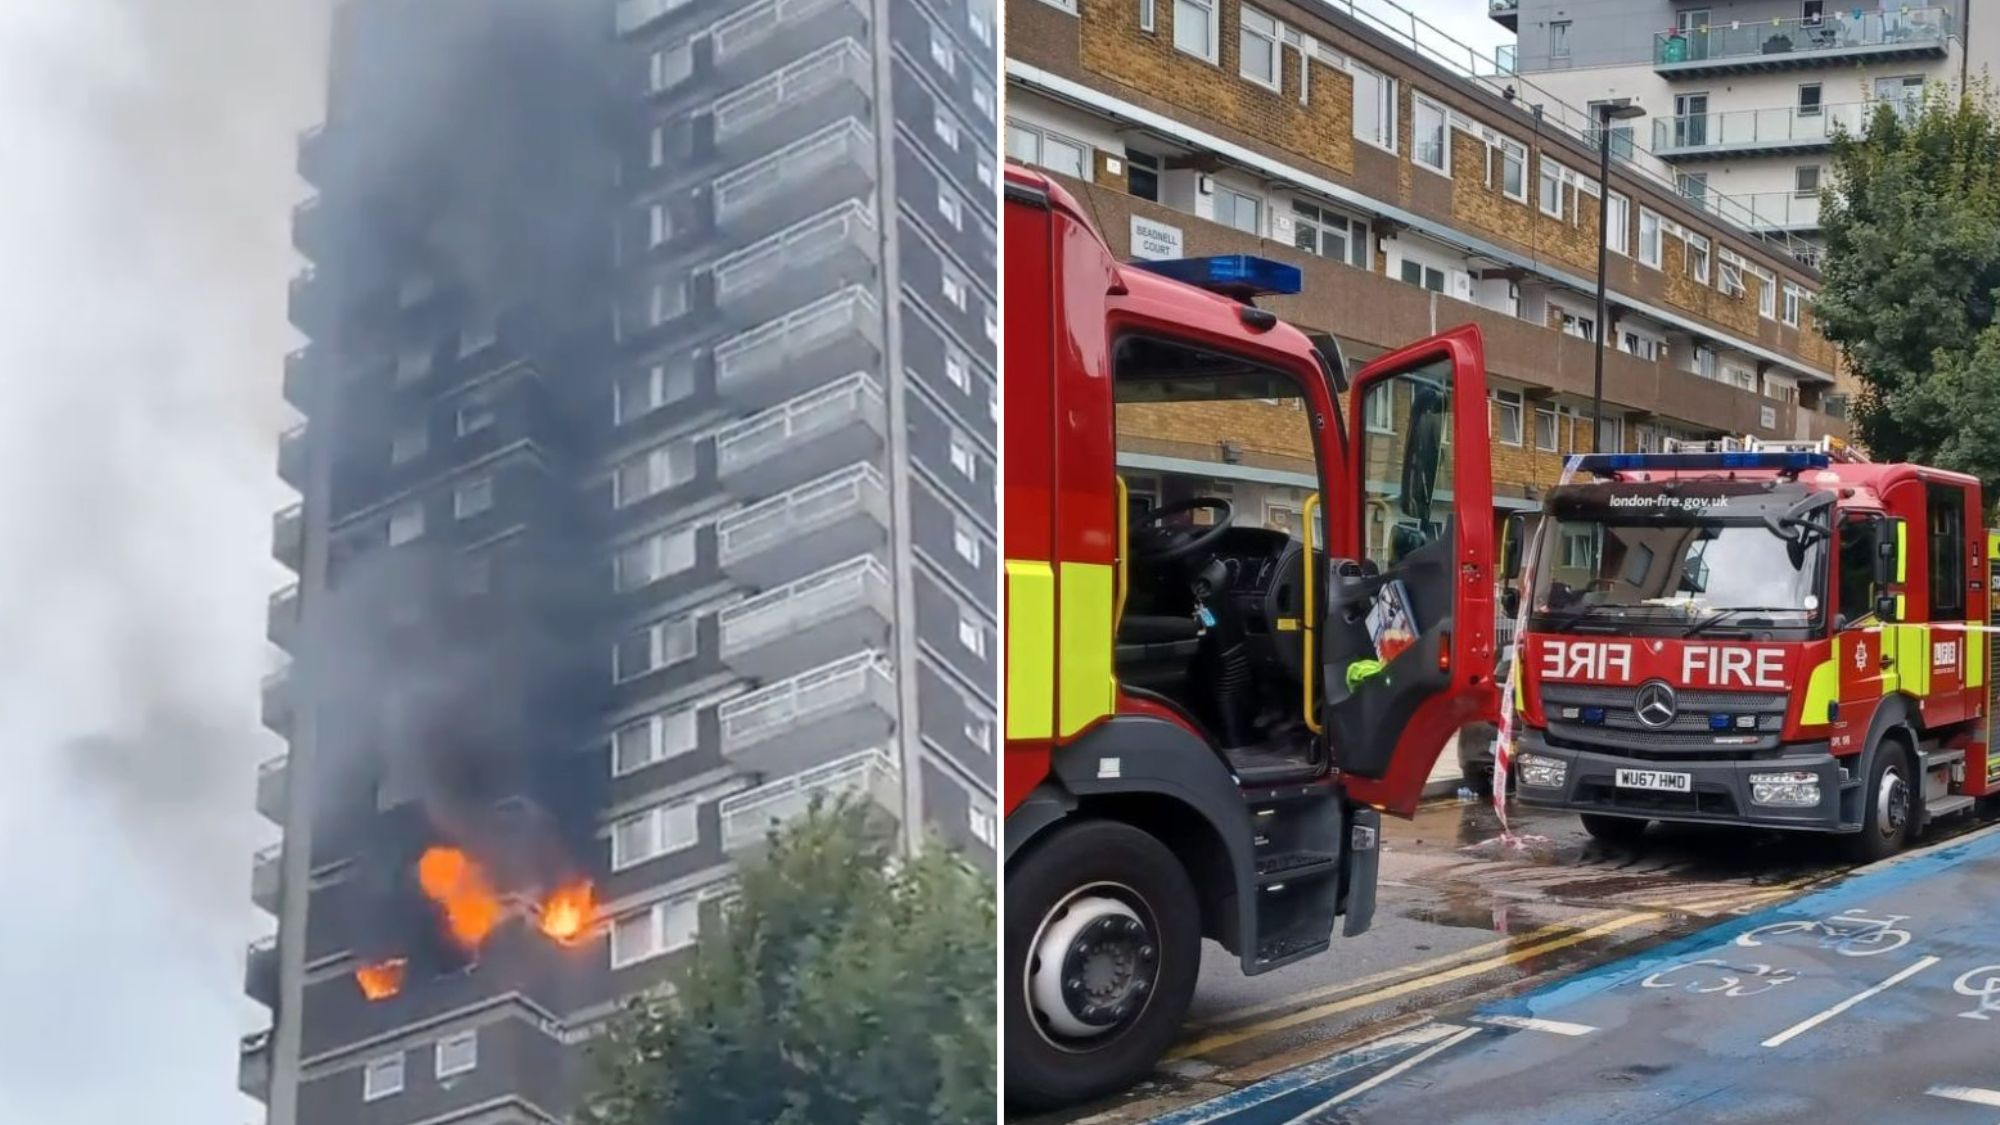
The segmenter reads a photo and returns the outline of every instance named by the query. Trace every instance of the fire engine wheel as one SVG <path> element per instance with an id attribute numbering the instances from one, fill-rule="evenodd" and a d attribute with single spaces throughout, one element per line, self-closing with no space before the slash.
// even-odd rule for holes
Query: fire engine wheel
<path id="1" fill-rule="evenodd" d="M 1911 760 L 1902 740 L 1891 738 L 1879 744 L 1870 772 L 1861 831 L 1846 838 L 1850 859 L 1865 863 L 1887 858 L 1901 851 L 1909 839 L 1914 813 Z"/>
<path id="2" fill-rule="evenodd" d="M 1148 833 L 1114 821 L 1084 821 L 1057 828 L 1006 872 L 1005 950 L 1006 954 L 1006 1090 L 1009 1104 L 1024 1109 L 1054 1108 L 1124 1089 L 1144 1077 L 1174 1039 L 1193 993 L 1199 963 L 1199 904 L 1188 876 L 1173 853 Z"/>

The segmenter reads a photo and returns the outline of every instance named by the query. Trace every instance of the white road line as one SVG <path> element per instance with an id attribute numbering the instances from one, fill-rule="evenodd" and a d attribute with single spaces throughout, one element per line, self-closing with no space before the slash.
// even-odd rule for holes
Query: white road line
<path id="1" fill-rule="evenodd" d="M 1394 1078 L 1449 1048 L 1479 1033 L 1480 1028 L 1473 1027 L 1464 1029 L 1363 1082 L 1343 1091 L 1332 1098 L 1287 1121 L 1282 1125 L 1303 1125 L 1322 1112 L 1352 1099 Z"/>
<path id="2" fill-rule="evenodd" d="M 1924 956 L 1916 962 L 1879 983 L 1763 1041 L 1762 1046 L 1769 1048 L 1780 1046 L 1798 1035 L 1815 1027 L 1829 1019 L 1907 979 L 1937 963 L 1941 959 L 1936 956 Z"/>
<path id="3" fill-rule="evenodd" d="M 2000 1107 L 2000 1091 L 1964 1086 L 1935 1084 L 1926 1091 L 1928 1095 L 1992 1107 Z"/>
<path id="4" fill-rule="evenodd" d="M 1524 1030 L 1531 1030 L 1572 1037 L 1590 1034 L 1598 1029 L 1592 1026 L 1562 1021 L 1506 1015 L 1479 1017 L 1481 1023 Z"/>

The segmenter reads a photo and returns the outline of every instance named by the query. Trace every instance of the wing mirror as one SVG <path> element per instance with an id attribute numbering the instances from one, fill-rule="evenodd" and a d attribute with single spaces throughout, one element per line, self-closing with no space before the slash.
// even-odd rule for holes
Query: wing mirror
<path id="1" fill-rule="evenodd" d="M 1503 524 L 1503 540 L 1501 553 L 1500 576 L 1503 581 L 1514 582 L 1519 578 L 1523 560 L 1526 529 L 1526 516 L 1522 513 L 1516 512 L 1507 516 Z"/>

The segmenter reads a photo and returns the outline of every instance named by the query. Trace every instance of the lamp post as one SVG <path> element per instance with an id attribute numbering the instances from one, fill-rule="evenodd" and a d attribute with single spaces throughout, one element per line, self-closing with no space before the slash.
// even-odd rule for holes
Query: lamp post
<path id="1" fill-rule="evenodd" d="M 1612 122 L 1643 117 L 1645 111 L 1628 97 L 1594 104 L 1600 152 L 1600 212 L 1595 313 L 1595 356 L 1592 419 L 1592 453 L 1601 452 L 1604 363 L 1606 342 L 1608 336 L 1606 282 L 1608 255 L 1609 178 Z"/>

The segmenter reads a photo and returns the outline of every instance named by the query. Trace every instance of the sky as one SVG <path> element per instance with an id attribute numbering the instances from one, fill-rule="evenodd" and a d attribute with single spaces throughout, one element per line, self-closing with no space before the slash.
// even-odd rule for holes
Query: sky
<path id="1" fill-rule="evenodd" d="M 276 435 L 298 420 L 279 397 L 283 356 L 302 342 L 285 318 L 286 281 L 303 263 L 289 245 L 289 210 L 311 191 L 294 173 L 295 134 L 321 116 L 327 0 L 3 0 L 0 8 L 0 326 L 0 638 L 0 902 L 8 907 L 0 941 L 0 1121 L 61 1125 L 226 1125 L 259 1120 L 259 1107 L 236 1091 L 236 1039 L 269 1019 L 242 991 L 243 946 L 275 924 L 248 902 L 250 855 L 277 835 L 253 809 L 255 766 L 283 746 L 258 725 L 258 679 L 281 658 L 263 639 L 265 597 L 290 578 L 269 556 L 270 514 L 293 498 L 274 473 Z M 1415 10 L 1447 33 L 1486 52 L 1509 36 L 1485 16 L 1485 0 L 1417 0 Z"/>

